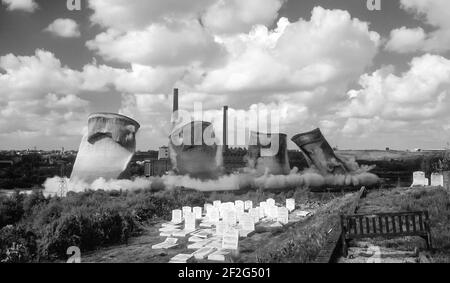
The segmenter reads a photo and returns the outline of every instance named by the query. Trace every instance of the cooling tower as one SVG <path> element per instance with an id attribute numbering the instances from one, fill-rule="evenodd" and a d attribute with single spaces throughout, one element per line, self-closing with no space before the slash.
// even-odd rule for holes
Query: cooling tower
<path id="1" fill-rule="evenodd" d="M 71 176 L 71 180 L 76 179 L 90 183 L 101 177 L 107 180 L 118 178 L 126 168 L 134 153 L 136 144 L 135 135 L 140 126 L 139 123 L 132 119 L 122 115 L 110 113 L 94 113 L 89 116 L 88 121 L 88 133 L 83 136 L 75 162 Z"/>
<path id="2" fill-rule="evenodd" d="M 220 174 L 222 162 L 222 147 L 217 145 L 212 124 L 204 121 L 193 121 L 184 125 L 175 127 L 170 136 L 169 151 L 173 169 L 177 174 L 188 175 L 194 178 L 207 179 L 212 179 L 217 178 Z M 209 136 L 212 139 L 204 139 Z"/>
<path id="3" fill-rule="evenodd" d="M 330 174 L 345 174 L 350 171 L 345 164 L 335 154 L 333 150 L 322 134 L 319 128 L 309 132 L 295 135 L 291 140 L 301 149 L 306 156 L 310 164 L 313 164 L 323 175 Z"/>
<path id="4" fill-rule="evenodd" d="M 264 174 L 283 175 L 289 174 L 290 170 L 287 148 L 287 138 L 286 134 L 278 133 L 261 133 L 251 131 L 248 152 L 248 159 L 249 167 L 256 169 L 258 172 Z"/>

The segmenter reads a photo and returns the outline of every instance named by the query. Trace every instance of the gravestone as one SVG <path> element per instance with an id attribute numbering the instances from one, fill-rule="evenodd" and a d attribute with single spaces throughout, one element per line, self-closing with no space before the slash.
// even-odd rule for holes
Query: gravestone
<path id="1" fill-rule="evenodd" d="M 217 221 L 215 233 L 217 236 L 222 236 L 224 231 L 225 225 L 226 224 L 222 221 L 219 221 L 218 223 Z"/>
<path id="2" fill-rule="evenodd" d="M 444 178 L 443 174 L 437 173 L 432 173 L 431 176 L 431 186 L 444 186 Z"/>
<path id="3" fill-rule="evenodd" d="M 260 214 L 259 207 L 255 207 L 257 208 L 251 208 L 248 213 L 251 215 L 255 223 L 258 223 L 260 218 Z"/>
<path id="4" fill-rule="evenodd" d="M 283 224 L 288 224 L 289 220 L 289 212 L 287 208 L 285 207 L 278 207 L 277 216 L 277 221 Z"/>
<path id="5" fill-rule="evenodd" d="M 178 209 L 174 210 L 172 210 L 172 218 L 171 222 L 175 224 L 177 224 L 181 223 L 183 219 L 182 218 L 182 211 Z"/>
<path id="6" fill-rule="evenodd" d="M 224 230 L 222 242 L 222 249 L 233 250 L 238 250 L 239 242 L 239 230 L 234 228 L 229 227 L 225 230 Z"/>
<path id="7" fill-rule="evenodd" d="M 425 181 L 426 183 L 425 177 L 425 173 L 422 171 L 415 171 L 417 172 L 413 172 L 413 182 L 411 186 L 425 186 Z"/>
<path id="8" fill-rule="evenodd" d="M 270 206 L 275 206 L 275 200 L 271 198 L 270 198 L 266 200 L 266 203 Z"/>
<path id="9" fill-rule="evenodd" d="M 277 219 L 278 213 L 278 207 L 276 206 L 268 206 L 268 217 L 272 219 Z"/>
<path id="10" fill-rule="evenodd" d="M 227 210 L 224 212 L 223 221 L 226 224 L 224 225 L 232 226 L 236 225 L 237 218 L 236 215 L 236 211 L 232 210 Z"/>
<path id="11" fill-rule="evenodd" d="M 201 219 L 202 217 L 202 208 L 200 207 L 195 207 L 193 208 L 193 212 L 195 215 L 196 219 Z"/>
<path id="12" fill-rule="evenodd" d="M 184 230 L 189 231 L 194 231 L 196 227 L 196 218 L 194 213 L 192 212 L 186 212 L 185 217 L 185 226 Z"/>
<path id="13" fill-rule="evenodd" d="M 214 207 L 210 210 L 209 221 L 215 223 L 219 222 L 220 218 L 220 213 L 218 208 L 216 207 Z"/>
<path id="14" fill-rule="evenodd" d="M 296 210 L 295 209 L 295 199 L 291 198 L 290 199 L 286 199 L 286 208 L 290 211 Z"/>
<path id="15" fill-rule="evenodd" d="M 241 229 L 245 231 L 254 231 L 255 229 L 255 224 L 253 216 L 248 213 L 244 213 L 241 218 L 240 225 Z"/>
<path id="16" fill-rule="evenodd" d="M 220 200 L 216 200 L 214 201 L 213 202 L 213 206 L 218 208 L 221 204 L 221 201 Z"/>
<path id="17" fill-rule="evenodd" d="M 183 206 L 182 208 L 183 216 L 184 219 L 184 215 L 188 213 L 192 212 L 192 208 L 189 206 Z"/>

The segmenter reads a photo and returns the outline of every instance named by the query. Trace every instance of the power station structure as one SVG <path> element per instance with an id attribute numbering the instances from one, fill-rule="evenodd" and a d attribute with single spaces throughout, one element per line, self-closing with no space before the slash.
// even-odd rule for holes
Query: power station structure
<path id="1" fill-rule="evenodd" d="M 135 152 L 136 144 L 135 136 L 140 127 L 138 122 L 128 117 L 122 115 L 111 113 L 93 113 L 88 118 L 88 132 L 83 136 L 70 178 L 72 181 L 77 180 L 90 183 L 99 178 L 103 178 L 107 180 L 119 178 L 128 165 Z"/>
<path id="2" fill-rule="evenodd" d="M 202 121 L 191 121 L 184 124 L 179 123 L 177 115 L 178 105 L 178 89 L 175 89 L 173 100 L 173 128 L 169 138 L 169 154 L 173 171 L 178 174 L 184 175 L 188 175 L 194 178 L 207 179 L 212 179 L 217 178 L 221 175 L 222 157 L 222 147 L 218 145 L 213 126 L 210 122 Z"/>
<path id="3" fill-rule="evenodd" d="M 181 122 L 178 118 L 178 89 L 174 89 L 173 99 L 172 127 L 167 147 L 161 147 L 156 156 L 150 160 L 145 160 L 144 165 L 145 176 L 162 176 L 171 171 L 179 175 L 184 175 L 200 179 L 215 179 L 228 173 L 241 173 L 245 173 L 248 168 L 253 169 L 252 174 L 260 175 L 289 175 L 293 166 L 287 148 L 287 135 L 283 133 L 266 133 L 251 131 L 248 140 L 248 150 L 240 149 L 233 149 L 228 147 L 228 106 L 223 106 L 223 145 L 218 140 L 212 122 L 193 120 Z M 140 127 L 138 122 L 128 117 L 112 113 L 93 113 L 88 118 L 88 131 L 82 138 L 71 176 L 71 181 L 81 180 L 87 183 L 91 183 L 99 178 L 107 180 L 127 177 L 126 170 L 135 152 L 136 146 L 136 134 Z M 299 147 L 303 155 L 299 152 L 294 157 L 302 162 L 306 160 L 308 167 L 315 167 L 321 175 L 330 177 L 337 176 L 347 179 L 349 184 L 361 184 L 355 175 L 346 163 L 336 156 L 333 150 L 319 129 L 295 135 L 291 140 Z"/>
<path id="4" fill-rule="evenodd" d="M 307 158 L 309 165 L 313 165 L 319 170 L 321 174 L 325 175 L 332 174 L 346 174 L 350 172 L 349 168 L 346 165 L 341 159 L 336 156 L 333 150 L 323 135 L 319 128 L 312 131 L 295 135 L 291 140 L 300 148 Z"/>
<path id="5" fill-rule="evenodd" d="M 254 169 L 261 174 L 284 175 L 289 174 L 290 170 L 289 160 L 287 148 L 287 138 L 286 134 L 278 133 L 264 133 L 251 131 L 248 149 L 248 164 L 250 168 Z"/>

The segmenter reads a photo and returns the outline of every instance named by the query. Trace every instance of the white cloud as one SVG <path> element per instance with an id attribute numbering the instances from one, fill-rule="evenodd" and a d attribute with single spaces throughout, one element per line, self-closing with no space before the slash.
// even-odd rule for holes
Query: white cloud
<path id="1" fill-rule="evenodd" d="M 184 20 L 188 19 L 192 20 L 200 17 L 201 12 L 215 2 L 210 0 L 193 0 L 189 1 L 171 0 L 154 0 L 136 1 L 114 0 L 89 0 L 89 6 L 94 12 L 91 17 L 91 21 L 107 28 L 111 28 L 118 31 L 129 31 L 145 29 L 150 25 L 154 23 L 159 23 L 168 21 L 173 21 L 180 18 Z"/>
<path id="2" fill-rule="evenodd" d="M 387 49 L 393 51 L 401 53 L 414 52 L 419 50 L 427 52 L 444 52 L 450 50 L 450 1 L 444 0 L 401 0 L 401 6 L 406 10 L 424 19 L 425 23 L 434 27 L 433 31 L 426 33 L 421 28 L 409 29 L 403 27 L 392 31 L 390 39 L 388 42 Z"/>
<path id="3" fill-rule="evenodd" d="M 361 89 L 348 91 L 349 101 L 338 115 L 347 119 L 342 127 L 343 133 L 355 137 L 368 137 L 374 139 L 381 136 L 394 137 L 410 138 L 417 143 L 424 142 L 436 146 L 439 142 L 443 146 L 445 138 L 450 138 L 443 130 L 450 125 L 450 114 L 448 110 L 450 106 L 450 60 L 436 55 L 427 54 L 412 59 L 409 70 L 400 75 L 395 75 L 393 67 L 382 68 L 370 74 L 362 75 L 360 81 Z M 426 136 L 433 140 L 424 141 Z"/>
<path id="4" fill-rule="evenodd" d="M 259 24 L 269 26 L 274 22 L 283 3 L 283 0 L 248 0 L 244 1 L 238 0 L 219 0 L 213 5 L 209 7 L 202 17 L 203 22 L 207 28 L 211 29 L 215 33 L 233 33 L 248 32 L 255 25 Z"/>
<path id="5" fill-rule="evenodd" d="M 248 35 L 242 34 L 238 36 L 224 37 L 222 39 L 230 55 L 230 59 L 225 67 L 216 69 L 208 72 L 204 81 L 199 88 L 207 92 L 293 92 L 301 90 L 306 90 L 338 81 L 344 83 L 357 78 L 366 67 L 370 65 L 377 51 L 379 40 L 379 34 L 368 30 L 368 24 L 352 18 L 348 12 L 339 10 L 327 10 L 317 6 L 312 12 L 311 21 L 301 20 L 290 24 L 287 19 L 283 18 L 279 20 L 277 29 L 270 31 L 264 26 L 256 26 Z"/>
<path id="6" fill-rule="evenodd" d="M 214 37 L 205 31 L 198 21 L 193 21 L 164 24 L 159 23 L 153 24 L 142 30 L 129 31 L 124 33 L 113 29 L 108 29 L 107 31 L 97 35 L 95 39 L 87 42 L 87 45 L 90 49 L 95 50 L 106 59 L 111 60 L 148 65 L 158 65 L 179 66 L 192 64 L 201 65 L 209 65 L 214 64 L 225 55 L 220 45 L 214 41 Z"/>
<path id="7" fill-rule="evenodd" d="M 400 53 L 405 53 L 414 52 L 421 49 L 423 47 L 425 39 L 426 39 L 426 35 L 423 29 L 419 27 L 411 29 L 404 27 L 400 27 L 402 28 L 392 30 L 390 34 L 390 38 L 385 47 L 388 51 L 394 51 Z"/>
<path id="8" fill-rule="evenodd" d="M 6 5 L 8 10 L 12 11 L 14 10 L 18 10 L 28 12 L 34 12 L 38 7 L 34 0 L 2 0 L 2 4 Z"/>
<path id="9" fill-rule="evenodd" d="M 70 38 L 73 37 L 78 37 L 81 35 L 80 33 L 78 24 L 73 20 L 71 19 L 67 19 L 59 18 L 52 22 L 45 30 L 46 31 L 50 32 L 55 35 L 62 37 Z"/>

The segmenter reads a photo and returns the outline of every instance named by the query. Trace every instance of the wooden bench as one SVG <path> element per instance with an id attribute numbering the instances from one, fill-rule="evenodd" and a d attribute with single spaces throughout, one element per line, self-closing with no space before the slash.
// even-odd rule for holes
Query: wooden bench
<path id="1" fill-rule="evenodd" d="M 342 235 L 341 239 L 342 243 L 342 253 L 346 258 L 348 246 L 346 243 L 352 239 L 371 238 L 382 237 L 387 238 L 391 238 L 409 236 L 419 236 L 426 240 L 427 249 L 431 249 L 431 237 L 429 221 L 429 216 L 427 211 L 415 211 L 413 212 L 379 213 L 373 214 L 363 214 L 341 215 L 341 223 Z"/>

